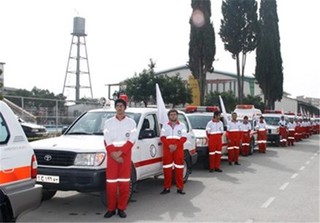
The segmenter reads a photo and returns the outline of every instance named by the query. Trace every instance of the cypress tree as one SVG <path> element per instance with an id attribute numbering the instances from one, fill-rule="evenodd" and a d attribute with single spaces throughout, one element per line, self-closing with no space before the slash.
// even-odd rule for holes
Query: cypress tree
<path id="1" fill-rule="evenodd" d="M 210 0 L 191 0 L 191 7 L 193 8 L 193 12 L 189 22 L 191 27 L 190 35 L 189 48 L 189 57 L 188 66 L 198 83 L 200 91 L 200 105 L 204 105 L 204 99 L 206 88 L 206 72 L 213 72 L 213 63 L 216 51 L 215 40 L 215 34 L 213 24 L 210 20 L 211 14 L 211 4 Z"/>
<path id="2" fill-rule="evenodd" d="M 224 43 L 225 50 L 229 51 L 232 55 L 232 59 L 236 59 L 236 63 L 238 91 L 238 103 L 242 103 L 243 95 L 243 91 L 244 73 L 247 53 L 255 50 L 257 43 L 258 28 L 257 13 L 257 4 L 256 0 L 226 0 L 222 2 L 222 8 L 223 20 L 221 20 L 221 25 L 219 34 L 221 38 Z M 242 54 L 241 65 L 241 72 L 240 69 L 240 58 Z"/>
<path id="3" fill-rule="evenodd" d="M 277 8 L 276 0 L 261 0 L 259 22 L 260 27 L 260 31 L 258 43 L 256 53 L 256 64 L 255 77 L 258 82 L 260 87 L 264 94 L 264 102 L 266 107 L 270 109 L 274 109 L 274 105 L 276 100 L 281 100 L 283 95 L 283 71 L 281 54 L 280 47 L 280 36 L 279 34 Z"/>

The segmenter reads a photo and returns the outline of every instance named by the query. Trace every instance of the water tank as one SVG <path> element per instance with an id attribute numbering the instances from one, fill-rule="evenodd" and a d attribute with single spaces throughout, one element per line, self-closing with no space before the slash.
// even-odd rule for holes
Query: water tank
<path id="1" fill-rule="evenodd" d="M 74 17 L 73 27 L 73 31 L 72 35 L 79 36 L 86 36 L 85 31 L 85 19 L 81 17 Z"/>

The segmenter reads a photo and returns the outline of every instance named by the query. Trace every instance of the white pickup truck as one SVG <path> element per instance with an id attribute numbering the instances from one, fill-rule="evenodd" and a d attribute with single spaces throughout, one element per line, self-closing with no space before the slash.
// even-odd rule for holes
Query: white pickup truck
<path id="1" fill-rule="evenodd" d="M 101 192 L 103 203 L 105 198 L 105 182 L 106 152 L 103 141 L 103 128 L 105 120 L 114 116 L 116 111 L 112 108 L 103 108 L 86 112 L 76 119 L 66 130 L 61 136 L 52 138 L 35 141 L 31 143 L 37 157 L 39 166 L 37 179 L 38 183 L 42 184 L 44 189 L 44 199 L 49 199 L 54 196 L 57 190 L 67 191 L 72 190 L 82 192 Z M 138 181 L 151 177 L 158 176 L 163 173 L 162 162 L 162 144 L 160 140 L 160 129 L 157 116 L 157 110 L 154 108 L 126 108 L 126 116 L 133 118 L 136 122 L 139 134 L 138 139 L 132 149 L 132 168 L 130 188 L 132 194 L 135 186 Z M 184 180 L 187 181 L 193 164 L 197 161 L 197 155 L 195 147 L 195 137 L 189 121 L 183 112 L 179 112 L 179 121 L 186 125 L 188 134 L 187 139 L 184 145 L 185 152 L 184 173 Z"/>
<path id="2" fill-rule="evenodd" d="M 42 198 L 42 185 L 36 184 L 37 166 L 37 162 L 36 157 L 31 147 L 21 126 L 13 112 L 6 103 L 0 100 L 0 222 L 13 222 L 23 213 L 39 206 Z"/>

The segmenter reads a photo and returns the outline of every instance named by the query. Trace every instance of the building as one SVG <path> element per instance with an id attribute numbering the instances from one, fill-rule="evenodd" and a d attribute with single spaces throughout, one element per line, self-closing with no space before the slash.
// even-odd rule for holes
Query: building
<path id="1" fill-rule="evenodd" d="M 206 90 L 205 94 L 209 94 L 211 92 L 227 92 L 232 91 L 237 98 L 238 96 L 238 92 L 237 75 L 228 72 L 224 72 L 215 70 L 211 73 L 207 71 L 207 81 Z M 186 65 L 170 69 L 161 71 L 156 73 L 158 75 L 164 75 L 173 76 L 177 74 L 181 76 L 182 80 L 189 84 L 190 78 L 194 78 L 193 77 L 190 70 Z M 256 82 L 254 77 L 244 76 L 244 88 L 243 88 L 245 96 L 250 95 L 250 96 L 263 95 L 259 86 Z"/>

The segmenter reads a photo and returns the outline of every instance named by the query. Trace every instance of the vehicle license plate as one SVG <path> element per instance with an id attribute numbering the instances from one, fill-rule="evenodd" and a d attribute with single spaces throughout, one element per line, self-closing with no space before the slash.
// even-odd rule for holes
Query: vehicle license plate
<path id="1" fill-rule="evenodd" d="M 43 175 L 37 175 L 37 182 L 53 183 L 58 184 L 59 184 L 59 176 Z"/>

